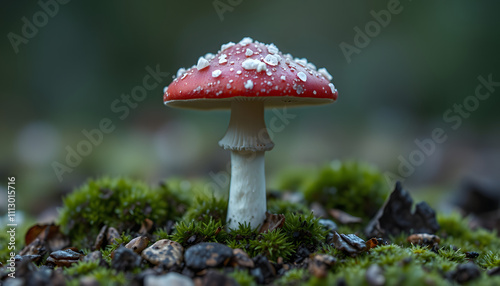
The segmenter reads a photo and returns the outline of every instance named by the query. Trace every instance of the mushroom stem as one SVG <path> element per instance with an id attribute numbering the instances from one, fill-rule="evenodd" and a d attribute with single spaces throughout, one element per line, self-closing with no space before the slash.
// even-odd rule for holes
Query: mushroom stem
<path id="1" fill-rule="evenodd" d="M 266 206 L 265 171 L 265 165 L 264 152 L 240 151 L 231 151 L 231 178 L 227 219 L 227 227 L 230 229 L 237 229 L 239 223 L 247 222 L 254 228 L 262 224 L 265 218 Z"/>
<path id="2" fill-rule="evenodd" d="M 227 227 L 233 229 L 239 228 L 237 224 L 247 222 L 254 228 L 263 223 L 265 217 L 266 207 L 265 168 L 264 152 L 272 149 L 274 145 L 270 138 L 265 125 L 264 116 L 264 103 L 261 101 L 250 101 L 242 99 L 231 103 L 231 117 L 228 129 L 224 137 L 219 141 L 219 145 L 225 149 L 231 150 L 231 178 L 227 219 Z"/>

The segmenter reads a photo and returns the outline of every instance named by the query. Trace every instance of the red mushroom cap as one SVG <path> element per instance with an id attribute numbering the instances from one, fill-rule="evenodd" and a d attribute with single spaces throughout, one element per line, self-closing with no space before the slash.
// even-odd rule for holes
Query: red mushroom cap
<path id="1" fill-rule="evenodd" d="M 175 79 L 164 91 L 164 104 L 174 107 L 201 109 L 230 108 L 232 99 L 241 98 L 256 100 L 263 100 L 266 106 L 293 106 L 330 103 L 336 101 L 338 94 L 337 90 L 330 81 L 332 77 L 324 68 L 318 69 L 305 59 L 295 59 L 289 54 L 283 55 L 274 44 L 266 45 L 246 37 L 237 44 L 231 43 L 222 46 L 220 51 L 216 55 L 208 54 L 200 58 L 197 65 L 187 70 L 183 68 L 179 70 Z"/>

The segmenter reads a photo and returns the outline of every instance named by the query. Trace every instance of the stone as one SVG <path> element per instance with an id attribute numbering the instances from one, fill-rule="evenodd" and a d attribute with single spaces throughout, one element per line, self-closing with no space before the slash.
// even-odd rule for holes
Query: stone
<path id="1" fill-rule="evenodd" d="M 141 257 L 136 253 L 132 250 L 122 246 L 115 250 L 111 263 L 111 268 L 121 271 L 130 271 L 140 266 L 141 262 Z"/>
<path id="2" fill-rule="evenodd" d="M 325 229 L 332 233 L 336 231 L 338 227 L 337 228 L 337 224 L 333 221 L 328 219 L 319 219 L 319 225 L 320 223 L 323 227 Z"/>
<path id="3" fill-rule="evenodd" d="M 201 285 L 204 286 L 238 286 L 239 284 L 232 278 L 222 274 L 215 271 L 209 270 L 206 275 L 203 277 Z"/>
<path id="4" fill-rule="evenodd" d="M 440 241 L 440 237 L 436 235 L 429 234 L 423 233 L 419 233 L 417 234 L 413 234 L 407 237 L 407 241 L 411 243 L 411 244 L 423 246 L 431 246 L 438 245 Z"/>
<path id="5" fill-rule="evenodd" d="M 139 254 L 146 248 L 149 242 L 150 241 L 148 237 L 144 236 L 140 236 L 131 240 L 130 242 L 125 245 L 125 247 L 132 250 L 136 253 Z"/>
<path id="6" fill-rule="evenodd" d="M 54 264 L 54 265 L 67 267 L 79 261 L 83 258 L 83 255 L 70 249 L 65 249 L 67 250 L 60 250 L 52 252 L 49 256 L 46 261 L 47 264 Z"/>
<path id="7" fill-rule="evenodd" d="M 144 286 L 160 286 L 164 285 L 175 286 L 194 286 L 194 283 L 191 278 L 188 277 L 175 272 L 171 272 L 166 274 L 157 276 L 153 275 L 146 276 L 144 280 Z"/>
<path id="8" fill-rule="evenodd" d="M 266 256 L 259 254 L 253 258 L 254 264 L 255 264 L 255 268 L 251 270 L 250 274 L 256 277 L 258 283 L 262 284 L 267 283 L 273 280 L 276 276 L 276 271 L 274 267 L 269 261 Z M 265 281 L 263 282 L 258 282 L 260 281 Z"/>
<path id="9" fill-rule="evenodd" d="M 108 245 L 111 244 L 115 243 L 118 238 L 120 238 L 120 234 L 117 229 L 113 227 L 109 227 L 107 230 L 106 235 Z"/>
<path id="10" fill-rule="evenodd" d="M 86 255 L 83 259 L 84 262 L 96 261 L 100 261 L 102 259 L 102 255 L 101 251 L 96 250 L 96 251 L 91 252 Z"/>
<path id="11" fill-rule="evenodd" d="M 385 285 L 386 281 L 386 279 L 384 275 L 383 274 L 383 270 L 379 265 L 375 264 L 369 266 L 366 272 L 365 277 L 368 284 L 368 285 L 373 286 L 381 286 Z"/>
<path id="12" fill-rule="evenodd" d="M 185 253 L 185 258 L 186 266 L 194 270 L 202 270 L 207 268 L 211 268 L 218 267 L 226 265 L 233 256 L 233 252 L 231 248 L 225 245 L 218 243 L 206 242 L 197 244 L 187 249 Z"/>
<path id="13" fill-rule="evenodd" d="M 457 265 L 456 269 L 450 273 L 449 272 L 449 276 L 453 281 L 454 279 L 457 283 L 462 284 L 478 278 L 481 274 L 479 267 L 472 262 L 467 262 L 469 263 L 461 264 Z"/>
<path id="14" fill-rule="evenodd" d="M 168 268 L 181 264 L 183 260 L 183 254 L 184 248 L 177 242 L 166 239 L 161 239 L 163 240 L 159 240 L 149 247 L 142 251 L 141 256 L 152 264 L 157 265 L 162 265 Z"/>
<path id="15" fill-rule="evenodd" d="M 353 234 L 347 234 L 349 235 L 342 234 L 338 234 L 336 231 L 333 235 L 333 237 L 331 245 L 338 249 L 342 251 L 346 254 L 354 258 L 358 254 L 368 250 L 369 247 L 367 246 L 366 242 L 357 236 Z"/>
<path id="16" fill-rule="evenodd" d="M 240 266 L 238 267 L 252 268 L 255 266 L 253 261 L 246 252 L 241 249 L 237 248 L 239 249 L 233 249 L 233 254 L 232 263 L 233 267 Z"/>
<path id="17" fill-rule="evenodd" d="M 105 242 L 104 241 L 106 237 L 107 226 L 105 224 L 100 230 L 95 240 L 95 242 L 93 248 L 94 250 L 98 250 L 105 246 Z"/>

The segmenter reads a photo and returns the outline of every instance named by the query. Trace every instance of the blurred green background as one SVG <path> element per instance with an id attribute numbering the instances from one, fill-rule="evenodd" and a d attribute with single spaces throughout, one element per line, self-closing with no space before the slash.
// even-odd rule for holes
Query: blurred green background
<path id="1" fill-rule="evenodd" d="M 353 45 L 357 27 L 363 31 L 374 19 L 373 14 L 386 9 L 396 1 L 260 1 L 240 0 L 200 1 L 73 1 L 66 2 L 42 1 L 2 1 L 0 13 L 1 54 L 0 173 L 2 177 L 0 212 L 5 212 L 7 175 L 16 175 L 18 206 L 34 215 L 60 203 L 61 196 L 90 177 L 104 174 L 132 176 L 154 183 L 172 176 L 188 178 L 206 177 L 226 170 L 230 153 L 219 148 L 217 142 L 223 136 L 229 120 L 229 111 L 192 111 L 167 108 L 162 103 L 162 89 L 172 81 L 169 76 L 121 120 L 110 104 L 142 83 L 148 66 L 175 75 L 179 67 L 190 67 L 206 52 L 216 53 L 222 44 L 249 36 L 261 42 L 276 44 L 280 50 L 328 69 L 339 92 L 339 100 L 333 105 L 289 109 L 289 113 L 297 116 L 283 130 L 274 134 L 275 149 L 265 155 L 268 187 L 273 188 L 276 176 L 290 166 L 318 166 L 335 159 L 353 159 L 371 162 L 383 171 L 398 174 L 399 156 L 407 159 L 416 146 L 414 141 L 429 138 L 433 129 L 442 127 L 448 137 L 405 180 L 406 187 L 416 189 L 428 186 L 442 186 L 450 190 L 465 178 L 498 181 L 500 173 L 499 89 L 477 106 L 456 130 L 443 120 L 444 112 L 474 95 L 480 74 L 500 82 L 500 22 L 498 1 L 401 1 L 385 27 L 372 28 L 368 43 L 348 61 L 339 46 L 342 42 Z M 53 161 L 65 164 L 66 146 L 74 148 L 85 138 L 81 131 L 97 128 L 102 118 L 109 118 L 117 127 L 76 166 L 59 181 L 53 169 Z M 43 24 L 22 43 L 11 45 L 12 32 L 23 38 L 24 16 L 29 22 Z M 44 19 L 42 3 L 57 3 L 57 11 Z M 267 111 L 267 120 L 274 115 Z"/>

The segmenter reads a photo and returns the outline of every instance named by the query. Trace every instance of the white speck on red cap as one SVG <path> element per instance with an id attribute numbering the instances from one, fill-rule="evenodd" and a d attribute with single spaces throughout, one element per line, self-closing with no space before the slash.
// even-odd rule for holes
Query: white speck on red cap
<path id="1" fill-rule="evenodd" d="M 217 78 L 215 77 L 219 77 L 222 73 L 222 71 L 220 70 L 214 70 L 212 73 L 212 77 Z"/>
<path id="2" fill-rule="evenodd" d="M 187 70 L 179 69 L 177 76 L 164 93 L 164 101 L 168 106 L 200 109 L 229 108 L 233 100 L 257 100 L 264 101 L 266 106 L 294 106 L 331 103 L 337 99 L 338 93 L 334 85 L 328 81 L 332 76 L 323 68 L 316 70 L 316 66 L 302 58 L 294 58 L 289 54 L 282 54 L 274 44 L 266 45 L 245 37 L 238 44 L 230 43 L 221 46 L 221 50 L 215 55 L 208 53 L 199 59 L 197 65 Z M 252 55 L 246 56 L 247 49 L 252 51 Z"/>
<path id="3" fill-rule="evenodd" d="M 200 70 L 201 70 L 209 66 L 209 61 L 202 57 L 200 57 L 197 64 L 197 69 Z"/>

